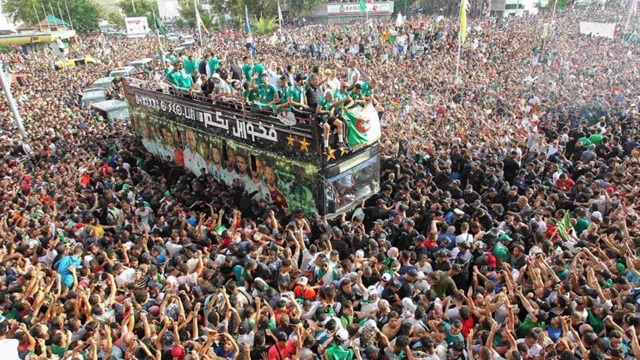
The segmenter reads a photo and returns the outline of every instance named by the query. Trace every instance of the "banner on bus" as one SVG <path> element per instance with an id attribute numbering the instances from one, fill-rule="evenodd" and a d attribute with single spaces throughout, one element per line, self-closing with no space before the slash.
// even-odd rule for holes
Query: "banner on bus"
<path id="1" fill-rule="evenodd" d="M 131 124 L 134 131 L 142 140 L 143 146 L 152 154 L 164 160 L 172 160 L 188 169 L 198 176 L 204 173 L 211 175 L 216 180 L 229 186 L 240 185 L 256 200 L 264 200 L 268 203 L 292 210 L 298 208 L 302 209 L 308 214 L 316 209 L 313 190 L 320 169 L 312 164 L 293 161 L 288 157 L 270 152 L 264 152 L 257 148 L 251 148 L 233 140 L 226 139 L 181 126 L 139 110 L 133 110 L 131 116 Z"/>
<path id="2" fill-rule="evenodd" d="M 126 17 L 125 20 L 126 29 L 128 37 L 141 37 L 145 36 L 149 33 L 149 29 L 148 22 L 146 17 Z"/>

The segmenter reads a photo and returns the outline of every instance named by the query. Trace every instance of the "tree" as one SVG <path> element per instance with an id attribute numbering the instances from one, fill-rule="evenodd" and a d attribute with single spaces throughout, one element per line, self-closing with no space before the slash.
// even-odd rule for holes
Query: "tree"
<path id="1" fill-rule="evenodd" d="M 179 10 L 180 16 L 188 25 L 194 27 L 196 23 L 195 4 L 193 0 L 179 0 Z M 204 11 L 202 7 L 200 6 L 198 7 L 204 28 L 211 29 L 212 27 L 212 20 L 209 15 L 208 11 Z"/>
<path id="2" fill-rule="evenodd" d="M 159 16 L 159 12 L 158 8 L 157 1 L 153 0 L 119 0 L 117 4 L 120 9 L 125 13 L 127 17 L 147 17 L 147 21 L 150 28 L 155 28 L 155 24 L 153 16 Z"/>
<path id="3" fill-rule="evenodd" d="M 228 14 L 232 16 L 242 16 L 244 19 L 245 5 L 248 10 L 250 16 L 258 14 L 262 14 L 267 17 L 274 16 L 278 17 L 278 0 L 229 0 L 225 1 L 213 0 L 209 0 L 214 12 L 220 14 Z M 326 0 L 280 0 L 281 7 L 287 7 L 291 13 L 298 15 L 302 15 L 314 9 L 320 5 L 326 4 Z"/>
<path id="4" fill-rule="evenodd" d="M 65 0 L 4 0 L 2 5 L 4 14 L 15 23 L 21 21 L 28 25 L 34 25 L 44 20 L 50 14 L 68 23 L 73 24 L 74 28 L 77 32 L 84 32 L 97 30 L 99 21 L 104 18 L 105 10 L 93 0 L 76 0 L 65 3 Z M 70 20 L 67 16 L 67 5 L 71 18 Z"/>
<path id="5" fill-rule="evenodd" d="M 124 18 L 121 14 L 117 13 L 110 12 L 107 16 L 107 20 L 109 23 L 110 27 L 118 29 L 122 29 L 125 28 L 125 22 Z"/>
<path id="6" fill-rule="evenodd" d="M 252 29 L 253 32 L 259 35 L 268 35 L 278 30 L 279 26 L 278 22 L 276 17 L 265 17 L 261 14 L 260 18 L 255 18 L 250 20 Z"/>

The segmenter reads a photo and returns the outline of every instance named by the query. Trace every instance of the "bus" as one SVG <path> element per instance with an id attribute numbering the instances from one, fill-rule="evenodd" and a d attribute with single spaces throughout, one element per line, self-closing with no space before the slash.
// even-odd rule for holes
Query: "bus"
<path id="1" fill-rule="evenodd" d="M 314 115 L 288 112 L 277 114 L 270 110 L 252 107 L 238 99 L 205 97 L 196 94 L 186 95 L 149 82 L 129 77 L 124 79 L 125 96 L 131 108 L 130 119 L 133 130 L 149 152 L 165 161 L 176 161 L 198 176 L 204 173 L 228 185 L 239 182 L 254 200 L 264 199 L 268 203 L 278 205 L 287 212 L 300 209 L 308 215 L 313 212 L 333 218 L 354 208 L 378 192 L 380 187 L 380 126 L 377 113 L 374 120 L 359 118 L 354 121 L 355 130 L 372 136 L 360 137 L 357 144 L 349 141 L 350 148 L 323 148 L 323 131 Z M 337 135 L 332 133 L 329 144 L 336 144 Z M 355 134 L 349 138 L 358 139 Z"/>

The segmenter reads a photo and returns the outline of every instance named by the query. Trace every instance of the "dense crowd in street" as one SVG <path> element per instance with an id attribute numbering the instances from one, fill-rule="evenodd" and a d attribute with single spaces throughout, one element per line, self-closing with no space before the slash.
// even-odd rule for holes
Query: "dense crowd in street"
<path id="1" fill-rule="evenodd" d="M 69 57 L 91 55 L 102 63 L 54 71 L 50 55 L 2 54 L 5 69 L 25 76 L 11 87 L 29 137 L 21 140 L 6 102 L 1 103 L 0 348 L 1 359 L 224 359 L 261 360 L 640 359 L 640 253 L 639 165 L 640 161 L 638 48 L 623 41 L 578 34 L 579 12 L 568 11 L 555 16 L 556 24 L 545 39 L 537 18 L 513 18 L 506 21 L 472 20 L 461 54 L 460 79 L 455 79 L 458 26 L 455 19 L 415 16 L 396 28 L 395 22 L 309 27 L 268 37 L 253 36 L 257 55 L 251 66 L 243 34 L 230 32 L 205 37 L 204 42 L 153 66 L 137 77 L 175 83 L 176 76 L 193 77 L 188 91 L 233 93 L 230 88 L 247 86 L 256 73 L 287 99 L 286 85 L 299 85 L 316 95 L 364 87 L 367 99 L 382 108 L 382 191 L 362 204 L 363 215 L 329 220 L 317 214 L 275 208 L 263 202 L 241 207 L 235 186 L 186 172 L 173 176 L 175 163 L 149 155 L 127 122 L 105 120 L 80 104 L 81 91 L 112 69 L 159 52 L 156 38 L 128 39 L 81 35 L 74 39 Z M 108 96 L 123 99 L 122 83 L 114 82 Z"/>

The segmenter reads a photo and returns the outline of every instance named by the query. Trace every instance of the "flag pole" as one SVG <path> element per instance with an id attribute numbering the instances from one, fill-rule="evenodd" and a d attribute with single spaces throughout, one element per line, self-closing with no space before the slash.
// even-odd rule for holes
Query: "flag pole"
<path id="1" fill-rule="evenodd" d="M 463 29 L 466 33 L 466 24 L 464 24 L 465 28 L 465 29 L 461 28 L 463 27 L 462 20 L 462 12 L 466 10 L 465 8 L 466 6 L 466 1 L 462 0 L 461 4 L 459 17 L 460 25 L 458 35 L 458 51 L 457 55 L 456 68 L 455 83 L 458 84 L 460 83 L 460 78 L 459 74 L 461 54 L 462 42 L 462 33 Z"/>
<path id="2" fill-rule="evenodd" d="M 199 37 L 200 45 L 202 48 L 203 44 L 202 37 L 202 33 L 201 26 L 204 26 L 202 25 L 200 20 L 201 20 L 199 12 L 197 0 L 194 0 L 194 4 L 196 17 L 196 22 L 197 22 Z"/>
<path id="3" fill-rule="evenodd" d="M 59 12 L 60 19 L 64 22 L 64 18 L 61 10 L 60 7 L 59 3 L 57 3 L 57 7 Z M 66 24 L 65 27 L 66 29 Z"/>
<path id="4" fill-rule="evenodd" d="M 43 11 L 43 12 L 45 16 L 45 21 L 47 22 L 47 26 L 50 33 L 51 32 L 51 28 L 48 20 L 48 14 L 47 16 L 46 11 L 43 3 L 41 4 Z"/>
<path id="5" fill-rule="evenodd" d="M 625 26 L 624 31 L 626 34 L 630 23 L 630 21 L 631 15 L 637 11 L 638 1 L 638 0 L 632 0 Z"/>
<path id="6" fill-rule="evenodd" d="M 27 139 L 28 135 L 25 129 L 14 98 L 13 97 L 11 91 L 11 75 L 5 72 L 4 64 L 0 63 L 0 80 L 1 84 L 6 96 L 9 107 L 13 115 L 16 124 L 23 140 Z M 7 74 L 9 77 L 8 84 L 6 78 Z"/>
<path id="7" fill-rule="evenodd" d="M 282 30 L 282 14 L 280 5 L 279 0 L 278 0 L 277 4 L 278 6 L 278 14 L 279 28 L 280 26 L 279 32 L 283 31 Z"/>
<path id="8" fill-rule="evenodd" d="M 36 9 L 35 4 L 32 3 L 33 8 L 38 24 L 38 28 L 40 28 L 40 23 L 39 16 Z"/>
<path id="9" fill-rule="evenodd" d="M 160 38 L 160 32 L 157 24 L 159 22 L 155 14 L 153 11 L 154 23 L 156 30 L 157 39 L 159 47 L 160 54 L 161 56 L 162 66 L 165 66 L 165 61 L 164 50 L 163 50 Z"/>
<path id="10" fill-rule="evenodd" d="M 67 13 L 67 14 L 69 21 L 70 24 L 72 29 L 74 28 L 73 24 L 68 7 L 67 1 L 65 0 L 65 6 Z"/>
<path id="11" fill-rule="evenodd" d="M 254 47 L 253 42 L 253 38 L 251 34 L 250 22 L 248 13 L 248 9 L 246 5 L 245 6 L 245 25 L 247 33 L 248 38 L 249 50 L 252 67 L 254 65 L 254 61 L 253 50 Z"/>

